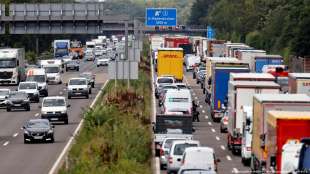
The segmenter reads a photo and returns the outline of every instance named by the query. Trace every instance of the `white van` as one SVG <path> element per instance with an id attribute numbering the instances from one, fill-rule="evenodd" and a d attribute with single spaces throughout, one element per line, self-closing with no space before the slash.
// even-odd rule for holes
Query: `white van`
<path id="1" fill-rule="evenodd" d="M 164 114 L 170 112 L 182 112 L 183 114 L 187 114 L 191 115 L 192 113 L 192 98 L 189 89 L 170 89 L 172 90 L 168 90 L 165 95 L 163 104 L 162 109 L 162 113 Z"/>
<path id="2" fill-rule="evenodd" d="M 186 56 L 185 54 L 185 58 L 184 62 L 186 67 L 186 71 L 193 70 L 196 65 L 200 64 L 201 61 L 199 56 L 196 56 L 191 54 L 187 54 Z"/>
<path id="3" fill-rule="evenodd" d="M 60 84 L 62 83 L 61 76 L 62 71 L 63 73 L 62 65 L 62 61 L 60 60 L 50 59 L 52 60 L 41 60 L 40 63 L 41 68 L 44 68 L 46 73 L 47 77 L 49 83 Z"/>
<path id="4" fill-rule="evenodd" d="M 46 74 L 45 69 L 41 68 L 32 68 L 27 71 L 27 76 L 26 81 L 33 81 L 38 83 L 39 91 L 40 95 L 47 96 L 48 96 L 48 91 L 47 78 Z"/>

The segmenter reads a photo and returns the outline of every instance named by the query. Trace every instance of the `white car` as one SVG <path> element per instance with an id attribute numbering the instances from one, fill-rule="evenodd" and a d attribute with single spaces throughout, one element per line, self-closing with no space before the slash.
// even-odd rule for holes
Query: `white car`
<path id="1" fill-rule="evenodd" d="M 173 141 L 173 142 L 170 149 L 168 157 L 167 169 L 167 173 L 178 172 L 182 164 L 183 152 L 184 154 L 185 149 L 189 147 L 198 147 L 200 146 L 200 142 L 199 141 L 189 140 L 176 140 L 178 141 Z"/>
<path id="2" fill-rule="evenodd" d="M 193 165 L 195 166 L 190 166 L 186 165 L 188 166 L 181 166 L 181 168 L 179 170 L 178 174 L 218 174 L 214 171 L 212 171 L 204 169 L 200 167 Z"/>
<path id="3" fill-rule="evenodd" d="M 185 54 L 184 60 L 186 68 L 186 71 L 193 70 L 195 66 L 201 63 L 200 57 L 198 56 L 193 55 L 191 54 L 187 54 L 186 56 Z"/>
<path id="4" fill-rule="evenodd" d="M 71 97 L 80 96 L 86 96 L 84 97 L 89 98 L 89 94 L 91 94 L 91 86 L 86 78 L 71 78 L 68 83 L 67 86 L 68 95 L 68 99 L 71 99 Z"/>
<path id="5" fill-rule="evenodd" d="M 161 110 L 163 115 L 164 114 L 167 112 L 183 112 L 183 114 L 191 115 L 193 106 L 192 99 L 190 92 L 190 90 L 186 89 L 171 89 L 166 92 Z"/>
<path id="6" fill-rule="evenodd" d="M 97 67 L 102 66 L 108 65 L 110 60 L 108 57 L 105 56 L 101 56 L 96 58 L 96 63 Z"/>
<path id="7" fill-rule="evenodd" d="M 155 85 L 155 95 L 158 99 L 159 96 L 158 91 L 160 85 L 171 84 L 175 83 L 175 81 L 176 81 L 174 77 L 170 76 L 161 76 L 157 77 L 157 78 L 154 85 Z"/>
<path id="8" fill-rule="evenodd" d="M 68 117 L 67 108 L 71 106 L 69 105 L 67 105 L 66 102 L 65 97 L 61 96 L 55 96 L 51 97 L 47 97 L 43 98 L 42 104 L 41 107 L 41 118 L 43 119 L 47 119 L 52 122 L 56 121 L 59 122 L 64 122 L 64 124 L 68 124 Z"/>
<path id="9" fill-rule="evenodd" d="M 0 89 L 0 107 L 6 107 L 7 100 L 9 96 L 10 92 L 10 89 Z"/>
<path id="10" fill-rule="evenodd" d="M 28 96 L 30 100 L 38 103 L 40 99 L 39 91 L 39 87 L 37 82 L 20 82 L 20 83 L 18 87 L 18 91 L 21 91 L 27 93 Z"/>
<path id="11" fill-rule="evenodd" d="M 217 163 L 221 161 L 219 159 L 215 159 L 215 155 L 214 150 L 213 148 L 205 147 L 189 147 L 185 149 L 182 160 L 183 166 L 195 166 L 200 168 L 201 169 L 205 169 L 211 171 L 217 171 Z"/>
<path id="12" fill-rule="evenodd" d="M 162 169 L 167 166 L 168 157 L 169 151 L 173 142 L 173 141 L 180 140 L 186 140 L 185 138 L 181 139 L 183 138 L 165 138 L 163 141 L 163 142 L 160 149 L 160 165 L 161 169 Z M 181 112 L 180 114 L 182 114 Z"/>

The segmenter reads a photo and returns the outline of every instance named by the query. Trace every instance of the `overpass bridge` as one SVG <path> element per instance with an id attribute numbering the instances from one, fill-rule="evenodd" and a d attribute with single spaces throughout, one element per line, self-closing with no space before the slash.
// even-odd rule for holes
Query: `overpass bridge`
<path id="1" fill-rule="evenodd" d="M 126 15 L 112 15 L 114 16 L 105 15 L 105 3 L 20 3 L 16 4 L 14 3 L 7 6 L 6 8 L 4 4 L 0 4 L 0 34 L 8 33 L 11 34 L 105 34 L 103 33 L 112 34 L 120 34 L 125 32 L 125 23 L 128 23 L 128 33 L 134 33 L 134 30 L 142 30 L 143 32 L 152 34 L 157 33 L 166 33 L 170 34 L 174 33 L 197 34 L 203 35 L 207 32 L 207 28 L 195 28 L 187 27 L 181 30 L 171 29 L 173 30 L 156 30 L 153 28 L 144 27 L 141 23 L 137 26 L 134 26 L 135 22 Z"/>

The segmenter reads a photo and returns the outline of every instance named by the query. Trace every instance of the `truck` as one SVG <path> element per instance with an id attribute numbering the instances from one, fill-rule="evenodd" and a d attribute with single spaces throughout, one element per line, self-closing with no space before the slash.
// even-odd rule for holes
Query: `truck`
<path id="1" fill-rule="evenodd" d="M 62 59 L 64 57 L 69 56 L 70 50 L 70 40 L 54 40 L 53 44 L 54 52 L 54 58 L 58 59 Z"/>
<path id="2" fill-rule="evenodd" d="M 94 50 L 96 45 L 95 42 L 91 41 L 87 41 L 86 44 L 86 50 L 90 50 L 93 51 Z"/>
<path id="3" fill-rule="evenodd" d="M 255 70 L 256 64 L 256 59 L 253 58 L 256 56 L 264 56 L 266 55 L 266 51 L 262 50 L 241 50 L 238 52 L 239 56 L 238 54 L 239 59 L 247 63 L 249 63 L 249 64 L 251 71 L 252 72 L 256 72 L 256 68 Z"/>
<path id="4" fill-rule="evenodd" d="M 272 110 L 283 111 L 310 111 L 310 97 L 305 94 L 255 94 L 253 101 L 253 129 L 252 131 L 253 135 L 252 146 L 251 165 L 251 169 L 255 171 L 260 171 L 266 168 L 266 161 L 267 159 L 264 151 L 266 142 L 266 137 L 268 133 L 267 130 L 267 124 L 268 112 Z M 287 131 L 290 132 L 292 131 Z"/>
<path id="5" fill-rule="evenodd" d="M 288 76 L 288 89 L 289 93 L 301 93 L 306 94 L 310 96 L 310 73 L 289 73 Z"/>
<path id="6" fill-rule="evenodd" d="M 156 115 L 156 122 L 153 123 L 154 138 L 155 148 L 155 155 L 158 156 L 160 155 L 160 151 L 161 145 L 164 139 L 167 138 L 177 138 L 192 139 L 193 135 L 192 136 L 193 130 L 192 119 L 192 115 L 188 115 L 178 114 L 174 113 L 176 114 L 168 115 L 162 115 L 160 114 Z"/>
<path id="7" fill-rule="evenodd" d="M 0 83 L 2 84 L 6 83 L 7 84 L 18 85 L 19 83 L 20 82 L 25 80 L 26 79 L 25 60 L 25 52 L 23 48 L 8 48 L 4 49 L 0 49 Z"/>
<path id="8" fill-rule="evenodd" d="M 283 165 L 282 162 L 282 150 L 284 145 L 289 142 L 293 140 L 299 140 L 306 137 L 310 137 L 310 112 L 294 111 L 269 111 L 267 119 L 267 131 L 266 140 L 267 140 L 265 145 L 261 147 L 266 158 L 266 171 L 269 173 L 281 172 L 282 173 L 290 173 L 286 170 L 292 167 L 287 162 L 288 159 L 283 160 Z M 303 166 L 309 168 L 309 155 L 306 162 L 300 165 L 306 164 Z M 310 172 L 309 171 L 304 171 L 306 173 Z M 302 173 L 302 171 L 297 171 L 300 173 Z M 290 160 L 289 162 L 295 162 Z M 291 173 L 297 173 L 296 171 Z"/>
<path id="9" fill-rule="evenodd" d="M 207 56 L 210 57 L 228 57 L 230 56 L 225 56 L 224 48 L 225 48 L 224 46 L 225 40 L 207 40 Z"/>
<path id="10" fill-rule="evenodd" d="M 233 153 L 236 154 L 241 152 L 242 137 L 243 129 L 243 125 L 245 121 L 243 118 L 243 114 L 242 110 L 243 106 L 253 103 L 253 94 L 265 93 L 278 94 L 280 90 L 280 86 L 274 82 L 270 81 L 260 81 L 259 83 L 256 81 L 230 81 L 228 89 L 228 125 L 227 143 L 228 149 L 232 150 Z"/>
<path id="11" fill-rule="evenodd" d="M 257 55 L 259 56 L 254 56 L 255 64 L 255 68 L 254 66 L 255 72 L 261 73 L 262 71 L 263 66 L 266 65 L 282 65 L 283 63 L 283 57 L 279 55 Z"/>
<path id="12" fill-rule="evenodd" d="M 63 73 L 62 62 L 61 60 L 50 59 L 52 60 L 40 60 L 39 66 L 41 67 L 39 68 L 44 68 L 47 78 L 49 84 L 62 84 L 61 73 Z"/>
<path id="13" fill-rule="evenodd" d="M 165 43 L 164 37 L 155 35 L 153 36 L 151 36 L 151 42 L 150 47 L 151 45 L 151 50 L 154 51 L 160 48 L 163 48 L 164 47 L 164 43 Z"/>
<path id="14" fill-rule="evenodd" d="M 268 73 L 231 73 L 230 75 L 230 79 L 228 80 L 233 81 L 275 81 L 275 77 L 272 75 Z"/>
<path id="15" fill-rule="evenodd" d="M 73 56 L 73 58 L 75 58 L 82 59 L 84 55 L 84 51 L 82 43 L 80 41 L 74 40 L 76 41 L 71 41 L 70 50 L 71 53 L 76 53 L 77 55 L 78 56 Z"/>
<path id="16" fill-rule="evenodd" d="M 176 80 L 181 81 L 183 81 L 183 49 L 181 48 L 160 48 L 158 49 L 157 68 L 157 75 L 160 76 L 166 75 L 170 75 L 174 76 Z"/>
<path id="17" fill-rule="evenodd" d="M 224 44 L 224 56 L 227 57 L 231 57 L 235 56 L 231 53 L 231 48 L 248 48 L 250 47 L 243 43 L 235 43 L 227 42 L 225 43 Z"/>
<path id="18" fill-rule="evenodd" d="M 248 165 L 250 164 L 252 148 L 251 149 L 252 137 L 252 131 L 253 113 L 253 109 L 252 105 L 243 105 L 241 109 L 242 110 L 243 120 L 243 124 L 242 128 L 243 132 L 242 132 L 241 151 L 241 160 L 244 165 Z M 251 104 L 253 103 L 248 103 Z"/>
<path id="19" fill-rule="evenodd" d="M 225 106 L 227 103 L 228 85 L 230 74 L 231 73 L 242 73 L 249 72 L 249 65 L 245 63 L 239 62 L 230 62 L 228 63 L 216 63 L 212 64 L 211 93 L 210 107 L 211 111 L 211 116 L 214 121 L 219 121 L 221 118 L 223 110 L 224 110 L 223 105 Z"/>

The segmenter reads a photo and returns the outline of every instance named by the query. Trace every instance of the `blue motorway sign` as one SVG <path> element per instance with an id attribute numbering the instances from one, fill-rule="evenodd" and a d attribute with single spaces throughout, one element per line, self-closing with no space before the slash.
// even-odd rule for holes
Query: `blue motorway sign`
<path id="1" fill-rule="evenodd" d="M 177 9 L 175 8 L 147 8 L 146 11 L 146 22 L 145 20 L 146 26 L 176 26 L 177 24 Z"/>
<path id="2" fill-rule="evenodd" d="M 207 26 L 207 38 L 210 39 L 214 39 L 215 37 L 215 33 L 214 29 L 210 26 Z"/>

